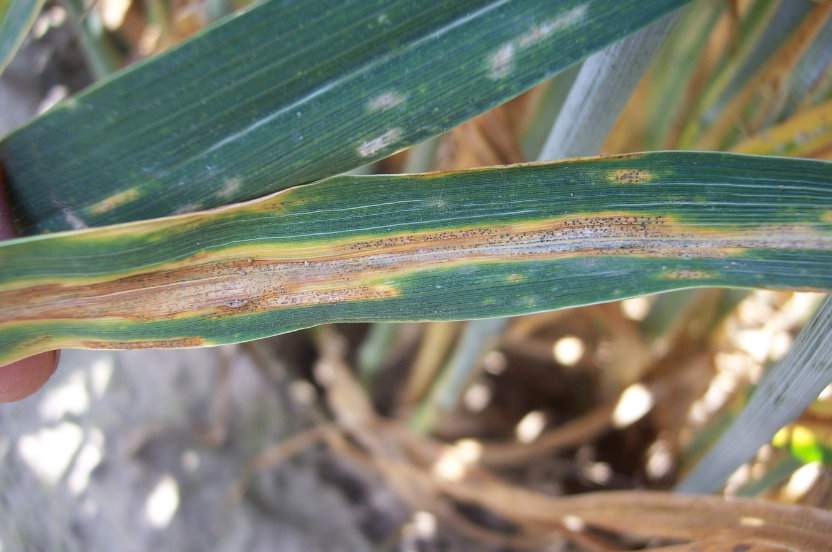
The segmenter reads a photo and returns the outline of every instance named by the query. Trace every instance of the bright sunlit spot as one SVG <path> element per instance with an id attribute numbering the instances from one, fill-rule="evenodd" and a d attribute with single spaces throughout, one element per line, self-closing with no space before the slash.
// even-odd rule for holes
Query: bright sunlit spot
<path id="1" fill-rule="evenodd" d="M 301 405 L 307 405 L 312 403 L 315 399 L 316 391 L 313 385 L 306 381 L 300 380 L 292 381 L 289 385 L 289 394 L 294 401 Z"/>
<path id="2" fill-rule="evenodd" d="M 650 303 L 648 298 L 644 297 L 637 297 L 621 301 L 621 309 L 624 316 L 631 320 L 638 321 L 644 320 L 649 312 L 650 308 Z"/>
<path id="3" fill-rule="evenodd" d="M 515 428 L 515 433 L 517 440 L 523 443 L 529 443 L 538 438 L 543 431 L 547 421 L 545 413 L 541 411 L 531 411 L 524 416 L 518 423 Z"/>
<path id="4" fill-rule="evenodd" d="M 72 494 L 77 495 L 84 491 L 88 486 L 91 473 L 100 462 L 103 456 L 104 435 L 99 429 L 94 428 L 89 431 L 88 436 L 77 457 L 76 461 L 68 479 L 68 486 Z"/>
<path id="5" fill-rule="evenodd" d="M 18 440 L 17 445 L 18 453 L 24 461 L 43 482 L 49 485 L 54 485 L 66 471 L 72 458 L 82 441 L 82 432 L 79 426 L 68 422 L 64 422 L 53 428 L 44 428 L 35 433 L 25 435 Z"/>
<path id="6" fill-rule="evenodd" d="M 744 516 L 740 518 L 740 525 L 747 527 L 761 527 L 765 525 L 765 521 L 761 518 L 750 516 Z"/>
<path id="7" fill-rule="evenodd" d="M 482 452 L 482 445 L 478 442 L 472 439 L 462 439 L 455 444 L 454 447 L 459 458 L 466 464 L 471 464 L 475 463 L 480 459 Z"/>
<path id="8" fill-rule="evenodd" d="M 647 387 L 640 383 L 636 383 L 627 387 L 621 396 L 614 410 L 612 418 L 614 427 L 619 428 L 627 427 L 640 419 L 649 412 L 653 405 L 653 397 L 651 392 Z"/>
<path id="9" fill-rule="evenodd" d="M 463 396 L 463 402 L 467 410 L 475 413 L 480 412 L 486 408 L 490 402 L 492 397 L 492 391 L 489 385 L 483 382 L 476 382 L 467 388 Z"/>
<path id="10" fill-rule="evenodd" d="M 503 374 L 508 366 L 508 360 L 503 352 L 497 350 L 493 350 L 488 352 L 483 359 L 483 367 L 487 373 L 497 376 Z"/>
<path id="11" fill-rule="evenodd" d="M 772 309 L 765 295 L 758 294 L 755 290 L 738 305 L 736 312 L 740 323 L 745 326 L 760 326 L 770 319 L 773 313 Z"/>
<path id="12" fill-rule="evenodd" d="M 109 386 L 113 371 L 114 365 L 114 359 L 111 354 L 107 354 L 101 356 L 95 360 L 90 369 L 91 380 L 93 391 L 96 396 L 102 396 Z"/>
<path id="13" fill-rule="evenodd" d="M 731 496 L 735 495 L 738 491 L 741 488 L 749 482 L 751 478 L 751 465 L 747 463 L 740 466 L 730 475 L 725 483 L 724 492 L 726 495 Z"/>
<path id="14" fill-rule="evenodd" d="M 805 496 L 817 481 L 820 477 L 823 471 L 823 466 L 821 462 L 812 462 L 802 466 L 793 473 L 789 479 L 782 492 L 784 499 L 790 502 L 796 502 Z"/>
<path id="15" fill-rule="evenodd" d="M 166 527 L 170 522 L 178 508 L 179 504 L 179 487 L 175 479 L 169 475 L 163 476 L 149 495 L 145 505 L 145 517 L 151 526 L 158 529 Z"/>
<path id="16" fill-rule="evenodd" d="M 771 343 L 771 336 L 769 332 L 762 330 L 741 330 L 735 337 L 738 347 L 749 354 L 752 358 L 758 362 L 763 362 L 768 356 Z"/>
<path id="17" fill-rule="evenodd" d="M 416 534 L 418 537 L 426 540 L 431 539 L 435 536 L 437 528 L 437 522 L 436 518 L 432 513 L 425 511 L 416 511 L 413 515 L 412 521 Z"/>
<path id="18" fill-rule="evenodd" d="M 481 456 L 482 452 L 482 445 L 477 441 L 470 439 L 464 439 L 459 441 L 452 446 L 446 447 L 433 467 L 433 473 L 440 478 L 449 481 L 461 481 L 465 476 L 469 466 L 477 462 Z"/>
<path id="19" fill-rule="evenodd" d="M 97 7 L 103 23 L 106 28 L 110 30 L 114 30 L 120 27 L 131 4 L 130 0 L 100 0 Z"/>
<path id="20" fill-rule="evenodd" d="M 793 340 L 792 336 L 787 331 L 782 331 L 775 334 L 772 338 L 769 350 L 769 358 L 774 361 L 782 359 L 786 354 L 790 348 Z"/>
<path id="21" fill-rule="evenodd" d="M 553 354 L 556 361 L 565 366 L 574 366 L 584 356 L 585 348 L 583 341 L 579 338 L 574 336 L 566 336 L 557 340 L 553 347 Z"/>
<path id="22" fill-rule="evenodd" d="M 612 477 L 613 473 L 610 465 L 604 462 L 592 462 L 583 467 L 582 470 L 583 475 L 590 481 L 599 485 L 604 485 L 609 483 Z"/>
<path id="23" fill-rule="evenodd" d="M 79 415 L 86 411 L 90 402 L 89 396 L 87 392 L 83 372 L 72 372 L 64 381 L 48 389 L 44 394 L 38 406 L 39 413 L 42 419 L 52 421 L 58 420 L 67 414 Z"/>
<path id="24" fill-rule="evenodd" d="M 571 531 L 575 532 L 579 532 L 583 531 L 586 527 L 585 523 L 580 517 L 572 515 L 567 515 L 562 519 L 564 527 Z"/>
<path id="25" fill-rule="evenodd" d="M 669 474 L 673 466 L 673 455 L 670 445 L 666 439 L 658 439 L 649 448 L 647 453 L 648 461 L 647 459 L 646 471 L 649 479 L 654 480 L 658 480 Z"/>

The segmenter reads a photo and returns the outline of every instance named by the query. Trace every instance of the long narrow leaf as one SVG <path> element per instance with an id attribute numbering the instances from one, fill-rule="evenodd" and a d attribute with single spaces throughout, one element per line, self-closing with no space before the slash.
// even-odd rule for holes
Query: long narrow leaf
<path id="1" fill-rule="evenodd" d="M 832 290 L 832 163 L 714 153 L 661 152 L 441 174 L 386 176 L 343 176 L 288 190 L 257 201 L 203 213 L 63 234 L 18 239 L 0 245 L 0 363 L 58 347 L 118 348 L 196 346 L 248 340 L 332 321 L 464 319 L 510 315 L 618 299 L 640 294 L 698 286 L 743 286 Z"/>
<path id="2" fill-rule="evenodd" d="M 823 78 L 825 73 L 832 72 L 832 20 L 828 20 L 826 25 L 821 31 L 815 41 L 789 76 L 786 88 L 786 97 L 782 111 L 774 122 L 778 122 L 793 115 L 799 110 L 813 105 L 812 92 Z"/>
<path id="3" fill-rule="evenodd" d="M 684 8 L 684 12 L 674 30 L 659 53 L 649 76 L 648 100 L 644 105 L 645 110 L 637 116 L 645 121 L 643 149 L 660 149 L 670 147 L 686 107 L 694 100 L 685 92 L 696 70 L 715 24 L 723 13 L 730 6 L 720 0 L 700 0 Z M 628 127 L 627 139 L 633 132 Z"/>
<path id="4" fill-rule="evenodd" d="M 415 5 L 407 0 L 271 0 L 210 30 L 168 54 L 126 72 L 59 106 L 0 142 L 0 162 L 4 163 L 19 228 L 28 233 L 94 226 L 198 210 L 261 196 L 279 189 L 341 173 L 433 136 L 506 100 L 682 4 L 687 0 L 448 0 Z"/>
<path id="5" fill-rule="evenodd" d="M 728 102 L 746 85 L 748 81 L 772 55 L 804 17 L 812 3 L 805 0 L 788 1 L 776 0 L 760 0 L 751 4 L 737 31 L 737 35 L 729 51 L 724 52 L 713 77 L 697 97 L 688 121 L 680 137 L 678 146 L 683 148 L 692 146 L 704 130 L 716 121 Z"/>
<path id="6" fill-rule="evenodd" d="M 822 30 L 832 14 L 832 4 L 817 4 L 782 45 L 753 76 L 748 79 L 743 87 L 727 104 L 714 124 L 705 131 L 697 142 L 697 148 L 708 149 L 729 145 L 728 136 L 733 127 L 741 118 L 744 109 L 760 90 L 763 85 L 776 80 L 778 76 L 791 70 L 811 46 L 817 36 Z"/>
<path id="7" fill-rule="evenodd" d="M 787 355 L 766 374 L 747 405 L 718 442 L 677 487 L 678 491 L 688 493 L 705 493 L 717 490 L 739 466 L 753 458 L 761 446 L 769 442 L 780 428 L 797 418 L 832 380 L 832 299 L 827 298 L 809 323 L 800 334 Z"/>
<path id="8" fill-rule="evenodd" d="M 44 0 L 0 0 L 0 75 L 2 73 L 17 51 L 43 5 Z"/>
<path id="9" fill-rule="evenodd" d="M 745 153 L 824 158 L 832 157 L 832 98 L 817 106 L 798 113 L 791 118 L 776 126 L 749 138 L 737 145 L 735 151 Z"/>
<path id="10" fill-rule="evenodd" d="M 577 156 L 594 155 L 599 152 L 609 132 L 631 95 L 651 60 L 670 30 L 677 17 L 676 13 L 667 15 L 628 37 L 593 55 L 585 61 L 575 81 L 540 154 L 541 159 L 554 160 Z"/>

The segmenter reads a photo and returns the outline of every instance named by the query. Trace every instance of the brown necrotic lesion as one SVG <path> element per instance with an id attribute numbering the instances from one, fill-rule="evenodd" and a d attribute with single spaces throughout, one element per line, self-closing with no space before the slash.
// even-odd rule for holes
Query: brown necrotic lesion
<path id="1" fill-rule="evenodd" d="M 327 243 L 286 245 L 270 243 L 231 247 L 152 269 L 137 268 L 133 273 L 90 283 L 44 283 L 0 292 L 0 325 L 24 320 L 101 319 L 160 320 L 194 316 L 219 316 L 248 314 L 266 310 L 348 302 L 383 300 L 401 295 L 395 279 L 416 272 L 480 263 L 567 259 L 572 257 L 619 256 L 681 258 L 725 258 L 752 249 L 832 249 L 832 237 L 818 233 L 810 226 L 793 225 L 750 229 L 710 228 L 681 224 L 670 216 L 626 213 L 602 213 L 543 220 L 404 233 L 377 237 L 353 237 Z M 664 277 L 685 280 L 700 280 L 705 276 L 694 271 L 679 270 Z"/>
<path id="2" fill-rule="evenodd" d="M 613 170 L 608 173 L 608 181 L 621 184 L 643 184 L 648 183 L 653 180 L 653 173 L 647 170 L 634 168 L 623 168 L 619 169 Z"/>

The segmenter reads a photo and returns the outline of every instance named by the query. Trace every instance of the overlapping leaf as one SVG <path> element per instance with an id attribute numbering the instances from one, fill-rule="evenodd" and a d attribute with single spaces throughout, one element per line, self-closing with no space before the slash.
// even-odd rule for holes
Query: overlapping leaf
<path id="1" fill-rule="evenodd" d="M 168 215 L 219 206 L 347 171 L 437 134 L 516 95 L 549 76 L 679 6 L 687 0 L 452 0 L 415 5 L 406 0 L 272 0 L 221 24 L 167 54 L 122 73 L 58 107 L 0 142 L 0 151 L 20 229 L 28 233 L 78 228 Z"/>

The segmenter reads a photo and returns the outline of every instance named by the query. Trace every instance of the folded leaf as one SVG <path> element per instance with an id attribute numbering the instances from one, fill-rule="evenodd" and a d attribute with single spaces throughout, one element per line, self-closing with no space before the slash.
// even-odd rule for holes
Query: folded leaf
<path id="1" fill-rule="evenodd" d="M 832 162 L 713 153 L 660 152 L 428 175 L 338 177 L 278 193 L 264 199 L 212 211 L 98 229 L 19 239 L 0 244 L 0 363 L 55 347 L 117 348 L 195 346 L 244 341 L 333 321 L 466 319 L 519 314 L 623 298 L 641 294 L 696 286 L 737 286 L 832 290 Z"/>
<path id="2" fill-rule="evenodd" d="M 167 54 L 128 70 L 59 106 L 0 142 L 0 151 L 20 231 L 32 233 L 101 225 L 194 211 L 258 197 L 277 190 L 335 175 L 385 156 L 444 131 L 508 99 L 686 2 L 682 0 L 450 0 L 419 4 L 404 0 L 272 0 L 230 19 Z"/>

